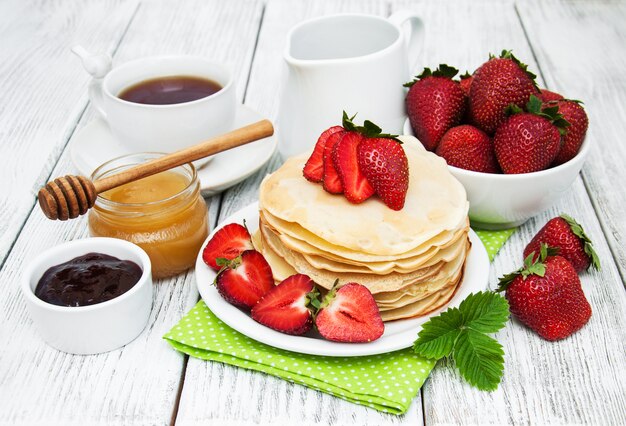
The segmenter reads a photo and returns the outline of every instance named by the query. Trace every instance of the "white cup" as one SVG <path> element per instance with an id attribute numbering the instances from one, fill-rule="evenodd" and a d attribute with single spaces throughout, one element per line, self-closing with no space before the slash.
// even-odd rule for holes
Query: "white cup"
<path id="1" fill-rule="evenodd" d="M 121 143 L 133 151 L 146 152 L 151 151 L 172 152 L 198 143 L 231 130 L 236 112 L 236 94 L 232 74 L 222 65 L 194 56 L 156 56 L 134 60 L 116 67 L 107 73 L 103 79 L 95 78 L 90 86 L 89 92 L 91 101 L 110 126 L 111 130 Z M 209 96 L 193 101 L 183 103 L 164 105 L 153 105 L 136 103 L 123 100 L 117 96 L 125 89 L 145 80 L 169 76 L 192 76 L 210 79 L 222 86 L 221 90 Z"/>
<path id="2" fill-rule="evenodd" d="M 287 67 L 286 77 L 283 83 L 279 114 L 277 123 L 280 154 L 286 158 L 312 148 L 320 134 L 329 127 L 341 124 L 342 110 L 351 115 L 358 113 L 356 121 L 371 120 L 388 133 L 400 134 L 405 120 L 405 89 L 402 85 L 410 80 L 410 66 L 414 66 L 423 38 L 423 22 L 410 12 L 399 12 L 387 19 L 372 15 L 350 14 L 331 15 L 309 20 L 299 24 L 290 31 L 284 56 Z M 410 32 L 403 31 L 404 23 L 410 23 Z"/>

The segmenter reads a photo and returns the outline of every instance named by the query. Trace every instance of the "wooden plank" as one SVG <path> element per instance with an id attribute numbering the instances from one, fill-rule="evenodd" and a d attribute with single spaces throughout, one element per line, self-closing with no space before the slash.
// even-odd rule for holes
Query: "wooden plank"
<path id="1" fill-rule="evenodd" d="M 77 3 L 70 0 L 61 0 L 44 4 L 34 1 L 14 1 L 0 2 L 0 92 L 4 101 L 0 107 L 0 158 L 13 160 L 3 162 L 0 172 L 0 266 L 3 263 L 34 203 L 36 191 L 48 178 L 87 104 L 86 85 L 89 78 L 69 49 L 73 44 L 82 43 L 94 50 L 113 53 L 137 7 L 137 1 L 88 1 Z"/>
<path id="2" fill-rule="evenodd" d="M 400 416 L 384 414 L 368 408 L 349 403 L 329 395 L 267 375 L 222 364 L 189 358 L 176 424 L 181 425 L 211 424 L 222 425 L 275 424 L 279 425 L 294 424 L 364 425 L 407 424 L 417 425 L 423 423 L 421 397 L 416 398 L 407 414 Z M 387 10 L 385 2 L 367 1 L 349 1 L 345 2 L 317 1 L 270 0 L 266 7 L 245 102 L 273 120 L 276 116 L 279 99 L 276 95 L 281 81 L 282 69 L 282 52 L 287 32 L 291 27 L 302 20 L 319 15 L 342 12 L 356 12 L 386 15 Z M 259 183 L 266 174 L 274 170 L 283 162 L 276 156 L 260 172 L 225 193 L 219 217 L 220 222 L 241 208 L 257 200 Z"/>
<path id="3" fill-rule="evenodd" d="M 155 283 L 154 305 L 148 326 L 136 340 L 122 349 L 96 356 L 74 356 L 58 352 L 44 344 L 37 334 L 25 310 L 18 284 L 25 265 L 42 250 L 65 241 L 87 237 L 85 218 L 64 223 L 47 221 L 37 208 L 31 214 L 0 272 L 0 282 L 5 283 L 0 304 L 0 339 L 6 343 L 0 351 L 0 423 L 17 424 L 169 424 L 173 415 L 184 366 L 184 357 L 170 348 L 161 336 L 198 300 L 192 272 L 176 278 Z M 195 0 L 183 3 L 167 1 L 153 1 L 142 4 L 120 47 L 115 62 L 143 55 L 179 52 L 209 56 L 225 61 L 235 70 L 244 88 L 258 30 L 262 8 L 259 1 L 240 0 L 227 2 Z M 56 176 L 75 171 L 69 161 L 69 154 L 66 150 L 52 173 Z M 80 124 L 84 124 L 93 116 L 88 111 Z M 49 102 L 42 110 L 53 110 L 56 104 Z M 212 210 L 212 216 L 216 215 L 219 196 Z M 80 92 L 86 91 L 86 81 L 80 83 Z M 8 158 L 16 159 L 16 153 Z"/>
<path id="4" fill-rule="evenodd" d="M 490 287 L 494 288 L 498 277 L 519 267 L 524 246 L 541 226 L 551 217 L 564 211 L 581 220 L 594 240 L 603 263 L 603 272 L 584 273 L 581 277 L 584 289 L 594 311 L 591 322 L 575 335 L 561 342 L 551 343 L 543 340 L 513 319 L 497 336 L 506 351 L 506 366 L 504 379 L 498 390 L 492 393 L 480 392 L 464 384 L 451 366 L 438 365 L 424 387 L 425 422 L 434 424 L 465 423 L 529 423 L 533 424 L 565 423 L 623 424 L 626 420 L 623 408 L 626 404 L 624 396 L 626 360 L 623 345 L 626 334 L 626 297 L 621 285 L 618 272 L 582 181 L 579 177 L 569 192 L 551 209 L 525 224 L 511 239 L 496 259 L 490 271 Z M 392 10 L 407 8 L 418 12 L 425 20 L 427 29 L 422 65 L 433 67 L 442 62 L 472 71 L 487 59 L 487 53 L 511 48 L 534 71 L 538 70 L 512 2 L 480 1 L 467 2 L 455 1 L 443 3 L 432 0 L 418 2 L 392 1 Z M 531 34 L 540 24 L 535 22 L 526 28 Z M 538 37 L 536 43 L 543 43 L 544 37 Z M 550 64 L 541 63 L 543 71 Z"/>
<path id="5" fill-rule="evenodd" d="M 623 189 L 626 146 L 621 142 L 626 131 L 624 98 L 626 100 L 626 81 L 623 77 L 623 71 L 626 67 L 626 2 L 586 1 L 560 1 L 552 2 L 530 1 L 519 3 L 517 8 L 522 22 L 527 31 L 535 55 L 542 66 L 542 73 L 548 86 L 569 98 L 584 100 L 590 123 L 588 137 L 594 144 L 583 172 L 583 178 L 588 191 L 593 197 L 593 203 L 621 272 L 622 279 L 626 285 L 626 223 L 623 219 L 623 212 L 626 205 L 626 193 Z"/>

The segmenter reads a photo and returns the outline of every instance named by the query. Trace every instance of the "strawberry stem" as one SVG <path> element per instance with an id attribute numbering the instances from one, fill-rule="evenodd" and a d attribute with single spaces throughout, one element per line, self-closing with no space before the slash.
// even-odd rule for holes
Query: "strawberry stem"
<path id="1" fill-rule="evenodd" d="M 600 262 L 596 252 L 594 250 L 592 242 L 585 232 L 581 225 L 574 219 L 568 215 L 562 214 L 559 216 L 564 219 L 568 224 L 573 233 L 579 238 L 580 238 L 583 243 L 584 252 L 588 255 L 591 260 L 589 267 L 592 267 L 597 270 L 600 270 Z"/>
<path id="2" fill-rule="evenodd" d="M 357 114 L 355 114 L 350 118 L 347 113 L 343 110 L 342 124 L 345 130 L 350 131 L 357 132 L 369 138 L 382 138 L 391 139 L 396 141 L 402 143 L 401 141 L 397 139 L 398 135 L 382 133 L 382 129 L 378 126 L 369 120 L 365 120 L 363 126 L 357 126 L 353 121 Z"/>
<path id="3" fill-rule="evenodd" d="M 536 275 L 541 277 L 545 276 L 546 268 L 544 263 L 547 257 L 557 255 L 559 250 L 556 248 L 550 247 L 546 244 L 542 242 L 539 255 L 536 259 L 535 256 L 535 251 L 531 252 L 524 260 L 524 266 L 513 272 L 500 277 L 497 292 L 505 291 L 515 279 L 520 275 L 524 281 L 529 275 Z"/>
<path id="4" fill-rule="evenodd" d="M 438 68 L 434 71 L 431 71 L 429 67 L 425 67 L 421 74 L 416 76 L 413 81 L 405 83 L 403 86 L 406 87 L 410 87 L 414 84 L 421 79 L 424 79 L 428 77 L 443 77 L 451 79 L 455 77 L 459 70 L 446 64 L 440 64 Z"/>

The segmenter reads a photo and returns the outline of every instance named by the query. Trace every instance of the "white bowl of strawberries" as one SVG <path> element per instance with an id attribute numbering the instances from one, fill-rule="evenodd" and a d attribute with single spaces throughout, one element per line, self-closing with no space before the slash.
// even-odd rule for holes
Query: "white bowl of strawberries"
<path id="1" fill-rule="evenodd" d="M 508 51 L 504 51 L 499 58 L 492 57 L 471 75 L 467 74 L 458 81 L 453 80 L 458 70 L 441 64 L 434 73 L 427 69 L 412 82 L 406 100 L 408 118 L 405 123 L 404 133 L 416 136 L 424 146 L 445 159 L 451 172 L 465 187 L 470 205 L 469 215 L 473 226 L 488 229 L 503 229 L 517 226 L 550 207 L 567 192 L 580 171 L 590 149 L 590 142 L 585 137 L 588 124 L 587 115 L 578 101 L 569 100 L 558 94 L 537 88 L 533 74 Z"/>

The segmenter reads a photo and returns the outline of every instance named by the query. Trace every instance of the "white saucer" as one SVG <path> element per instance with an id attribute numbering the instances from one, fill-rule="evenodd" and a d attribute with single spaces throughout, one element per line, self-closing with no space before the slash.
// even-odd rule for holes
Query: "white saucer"
<path id="1" fill-rule="evenodd" d="M 201 297 L 211 311 L 226 324 L 237 331 L 257 341 L 282 349 L 306 354 L 345 357 L 371 355 L 391 352 L 412 346 L 423 323 L 449 307 L 457 307 L 471 293 L 487 289 L 489 270 L 489 262 L 486 249 L 474 231 L 470 229 L 469 236 L 472 246 L 466 262 L 463 280 L 450 302 L 436 311 L 421 317 L 386 322 L 384 334 L 378 340 L 368 343 L 339 343 L 325 340 L 311 332 L 304 336 L 293 336 L 281 333 L 255 322 L 248 314 L 225 301 L 212 283 L 216 275 L 215 271 L 207 266 L 202 259 L 202 248 L 198 255 L 195 268 L 196 281 Z M 258 203 L 254 203 L 231 215 L 218 227 L 212 232 L 202 246 L 204 248 L 206 244 L 221 227 L 234 222 L 242 224 L 244 219 L 251 234 L 258 229 L 259 215 Z"/>
<path id="2" fill-rule="evenodd" d="M 201 185 L 202 195 L 208 196 L 218 193 L 242 181 L 260 169 L 270 158 L 275 151 L 277 144 L 276 136 L 273 136 L 236 148 L 223 152 L 212 157 L 210 162 L 201 166 L 198 170 L 198 175 Z M 71 160 L 81 174 L 89 177 L 96 168 L 107 161 L 133 152 L 123 146 L 113 135 L 104 119 L 97 118 L 81 129 L 72 139 L 70 147 Z M 233 129 L 264 119 L 259 113 L 244 105 L 239 105 Z"/>

